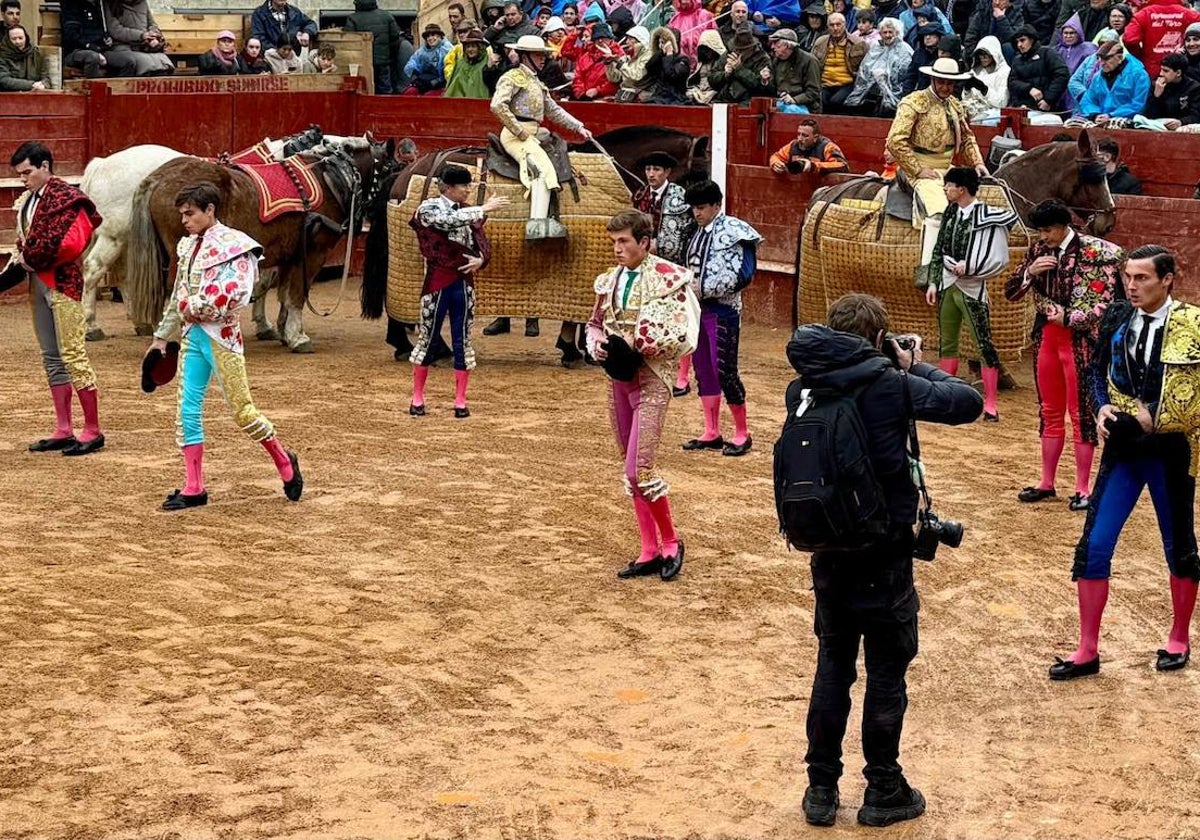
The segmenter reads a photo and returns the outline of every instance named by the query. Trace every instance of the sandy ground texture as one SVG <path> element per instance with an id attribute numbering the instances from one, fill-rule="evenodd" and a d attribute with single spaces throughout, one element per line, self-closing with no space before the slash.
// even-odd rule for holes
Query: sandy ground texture
<path id="1" fill-rule="evenodd" d="M 470 420 L 452 418 L 452 372 L 443 365 L 430 374 L 427 418 L 408 417 L 410 365 L 393 362 L 379 325 L 358 320 L 351 295 L 333 319 L 308 319 L 318 353 L 303 357 L 251 340 L 247 359 L 256 400 L 301 457 L 308 486 L 301 504 L 287 504 L 266 453 L 239 436 L 215 393 L 208 410 L 210 507 L 166 515 L 157 506 L 183 476 L 173 437 L 174 389 L 146 397 L 138 389 L 139 340 L 114 304 L 101 304 L 102 325 L 115 339 L 89 346 L 101 378 L 107 449 L 85 460 L 27 453 L 26 443 L 50 431 L 50 405 L 25 305 L 0 306 L 0 830 L 2 838 L 765 838 L 874 836 L 884 838 L 1188 838 L 1200 836 L 1197 778 L 1200 767 L 1200 665 L 1162 676 L 1151 665 L 1169 624 L 1168 579 L 1147 500 L 1123 536 L 1102 640 L 1103 674 L 1069 685 L 1046 680 L 1052 656 L 1073 650 L 1077 619 L 1068 569 L 1083 517 L 1066 509 L 1072 463 L 1065 458 L 1058 502 L 1026 507 L 1014 495 L 1036 476 L 1037 442 L 1032 390 L 1004 393 L 1001 424 L 923 430 L 939 511 L 968 524 L 964 546 L 917 568 L 922 601 L 921 652 L 913 667 L 902 763 L 930 804 L 921 821 L 879 831 L 854 824 L 862 792 L 856 689 L 838 825 L 811 830 L 802 820 L 804 720 L 815 655 L 807 556 L 786 551 L 775 531 L 770 450 L 781 421 L 787 330 L 747 329 L 743 345 L 755 450 L 742 460 L 679 450 L 702 423 L 695 396 L 672 405 L 661 457 L 688 552 L 683 576 L 671 583 L 614 578 L 638 543 L 604 411 L 605 377 L 596 369 L 565 371 L 555 361 L 550 323 L 539 338 L 480 338 Z M 318 304 L 329 306 L 337 289 L 319 286 Z"/>

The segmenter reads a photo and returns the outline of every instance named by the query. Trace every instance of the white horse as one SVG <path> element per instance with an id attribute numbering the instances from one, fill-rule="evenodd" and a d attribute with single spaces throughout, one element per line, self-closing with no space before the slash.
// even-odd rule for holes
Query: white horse
<path id="1" fill-rule="evenodd" d="M 83 299 L 88 328 L 87 340 L 103 340 L 106 336 L 96 323 L 95 305 L 100 284 L 105 277 L 115 280 L 123 276 L 125 249 L 128 240 L 133 197 L 144 178 L 167 162 L 187 154 L 161 145 L 140 145 L 130 147 L 106 157 L 93 159 L 86 167 L 80 186 L 81 190 L 92 199 L 103 221 L 96 231 L 83 262 L 84 288 Z M 254 294 L 252 310 L 257 339 L 274 340 L 280 337 L 266 316 L 266 293 L 274 283 L 274 270 L 262 273 Z M 263 141 L 274 160 L 283 160 L 287 138 L 275 140 L 266 137 Z M 154 325 L 134 325 L 138 335 L 148 334 Z M 326 136 L 323 141 L 327 144 L 343 143 L 344 137 Z"/>

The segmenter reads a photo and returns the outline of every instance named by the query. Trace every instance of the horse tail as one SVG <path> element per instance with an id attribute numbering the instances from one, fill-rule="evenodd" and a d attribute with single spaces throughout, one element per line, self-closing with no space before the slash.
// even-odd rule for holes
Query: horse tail
<path id="1" fill-rule="evenodd" d="M 166 295 L 164 279 L 164 250 L 151 214 L 151 198 L 158 181 L 151 176 L 143 180 L 133 197 L 128 246 L 126 250 L 126 266 L 125 285 L 130 304 L 130 314 L 136 324 L 157 324 L 161 317 Z"/>
<path id="2" fill-rule="evenodd" d="M 361 317 L 370 320 L 379 319 L 383 314 L 388 281 L 389 244 L 387 226 L 387 209 L 392 188 L 401 172 L 387 176 L 381 184 L 371 205 L 367 210 L 370 226 L 365 243 L 365 254 L 362 283 L 360 293 Z"/>

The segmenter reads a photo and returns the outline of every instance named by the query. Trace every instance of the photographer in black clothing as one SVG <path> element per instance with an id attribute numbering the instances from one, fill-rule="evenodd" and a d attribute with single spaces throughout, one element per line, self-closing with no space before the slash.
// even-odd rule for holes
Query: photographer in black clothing
<path id="1" fill-rule="evenodd" d="M 794 406 L 795 389 L 832 390 L 853 395 L 864 426 L 867 450 L 888 511 L 891 534 L 863 551 L 814 551 L 811 566 L 816 601 L 815 631 L 819 641 L 818 661 L 807 719 L 809 787 L 802 803 L 809 824 L 833 825 L 839 801 L 837 786 L 842 772 L 842 744 L 850 709 L 850 688 L 855 680 L 860 638 L 863 644 L 867 676 L 863 708 L 862 740 L 868 784 L 858 822 L 878 827 L 922 815 L 926 804 L 922 794 L 908 785 L 897 758 L 907 701 L 905 673 L 917 650 L 918 597 L 913 584 L 914 523 L 917 519 L 919 495 L 913 480 L 909 454 L 910 414 L 915 420 L 961 425 L 976 420 L 984 409 L 981 397 L 971 386 L 922 361 L 919 337 L 910 352 L 887 336 L 887 314 L 882 301 L 869 295 L 849 294 L 832 303 L 826 325 L 806 325 L 797 330 L 787 347 L 788 359 L 800 377 L 789 386 L 788 406 Z"/>

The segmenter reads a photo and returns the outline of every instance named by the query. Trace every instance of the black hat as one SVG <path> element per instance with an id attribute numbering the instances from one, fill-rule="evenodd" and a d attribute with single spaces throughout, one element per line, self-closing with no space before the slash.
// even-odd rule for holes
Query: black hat
<path id="1" fill-rule="evenodd" d="M 597 40 L 601 38 L 613 39 L 614 37 L 612 29 L 607 22 L 600 21 L 594 24 L 592 30 L 592 39 Z"/>
<path id="2" fill-rule="evenodd" d="M 469 171 L 461 166 L 453 165 L 447 165 L 440 172 L 438 178 L 442 185 L 447 186 L 451 186 L 466 185 L 470 184 L 472 179 Z"/>
<path id="3" fill-rule="evenodd" d="M 625 382 L 629 382 L 636 378 L 640 369 L 644 362 L 644 358 L 638 351 L 631 347 L 621 335 L 613 334 L 608 337 L 605 343 L 606 357 L 600 364 L 610 378 Z"/>
<path id="4" fill-rule="evenodd" d="M 156 348 L 149 351 L 143 359 L 141 378 L 141 389 L 146 393 L 151 393 L 157 388 L 165 385 L 173 379 L 178 369 L 178 358 L 181 346 L 179 342 L 172 341 L 167 343 L 165 351 L 161 351 Z"/>
<path id="5" fill-rule="evenodd" d="M 721 188 L 714 182 L 710 180 L 697 183 L 688 188 L 685 193 L 685 201 L 689 206 L 712 205 L 721 205 L 723 198 Z"/>
<path id="6" fill-rule="evenodd" d="M 642 157 L 636 164 L 640 167 L 656 166 L 668 169 L 673 169 L 679 167 L 679 161 L 671 155 L 662 151 L 653 151 Z"/>
<path id="7" fill-rule="evenodd" d="M 9 263 L 0 275 L 0 293 L 9 290 L 26 279 L 27 272 L 15 257 L 10 257 Z"/>
<path id="8" fill-rule="evenodd" d="M 1017 29 L 1010 41 L 1014 44 L 1020 37 L 1026 37 L 1036 44 L 1040 42 L 1038 34 L 1036 30 L 1033 26 L 1027 24 Z"/>

